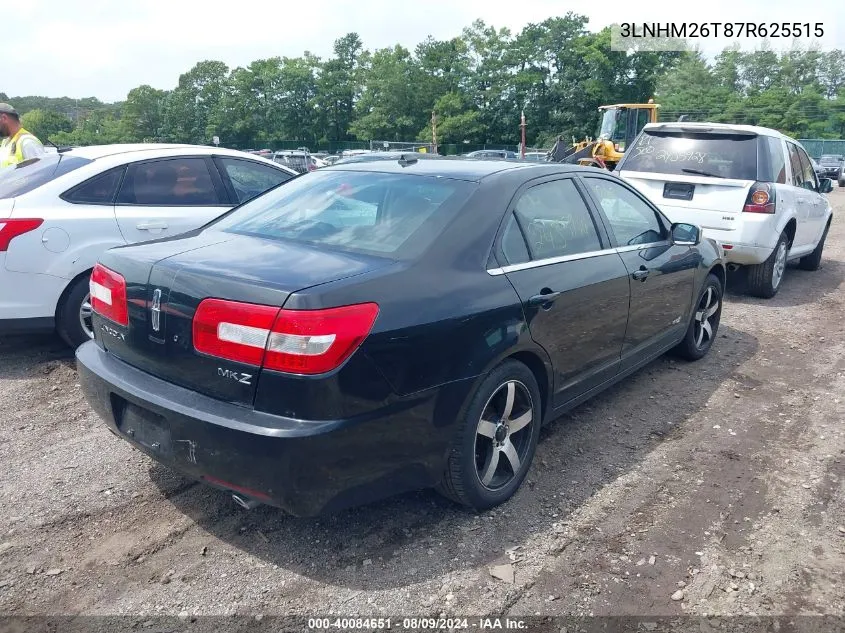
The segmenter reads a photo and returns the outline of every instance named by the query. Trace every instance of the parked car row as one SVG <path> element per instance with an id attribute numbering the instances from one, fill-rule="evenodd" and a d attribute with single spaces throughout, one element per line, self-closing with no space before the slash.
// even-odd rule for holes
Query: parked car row
<path id="1" fill-rule="evenodd" d="M 228 491 L 245 508 L 267 503 L 304 517 L 329 512 L 407 490 L 430 487 L 477 511 L 505 502 L 519 489 L 531 465 L 541 426 L 669 351 L 692 361 L 705 356 L 717 338 L 728 267 L 748 266 L 751 292 L 768 298 L 778 293 L 789 258 L 810 270 L 818 268 L 832 215 L 826 196 L 832 181 L 818 178 L 801 144 L 772 130 L 741 125 L 648 124 L 615 170 L 493 157 L 445 157 L 407 152 L 358 152 L 319 169 L 287 167 L 275 159 L 228 150 L 175 145 L 78 148 L 0 173 L 0 330 L 54 327 L 76 349 L 80 386 L 111 431 L 154 459 L 195 479 Z"/>

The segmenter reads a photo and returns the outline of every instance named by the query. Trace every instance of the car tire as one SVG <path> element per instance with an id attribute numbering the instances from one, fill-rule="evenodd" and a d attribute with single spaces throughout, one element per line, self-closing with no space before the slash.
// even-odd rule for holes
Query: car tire
<path id="1" fill-rule="evenodd" d="M 709 274 L 706 279 L 694 308 L 686 334 L 680 344 L 673 350 L 675 354 L 687 360 L 694 361 L 701 359 L 708 353 L 717 335 L 720 320 L 724 291 L 721 281 L 713 274 Z"/>
<path id="2" fill-rule="evenodd" d="M 841 187 L 845 187 L 845 179 L 842 179 L 838 180 L 838 186 Z"/>
<path id="3" fill-rule="evenodd" d="M 85 304 L 88 306 L 87 311 L 90 316 L 89 287 L 90 274 L 85 274 L 78 277 L 72 284 L 66 293 L 57 312 L 56 329 L 61 338 L 71 347 L 75 349 L 85 342 L 92 339 L 90 332 L 90 323 L 87 329 L 83 327 L 82 311 Z"/>
<path id="4" fill-rule="evenodd" d="M 449 454 L 443 479 L 438 488 L 442 495 L 479 512 L 506 502 L 520 487 L 529 469 L 535 453 L 541 425 L 541 398 L 536 379 L 526 365 L 514 360 L 508 360 L 497 367 L 482 381 L 462 414 L 455 439 Z M 512 430 L 517 424 L 522 424 L 518 429 Z M 514 469 L 514 459 L 518 465 Z"/>
<path id="5" fill-rule="evenodd" d="M 799 267 L 804 270 L 811 271 L 819 270 L 821 264 L 822 254 L 824 246 L 830 225 L 830 220 L 826 226 L 822 235 L 817 245 L 813 251 L 799 260 Z"/>
<path id="6" fill-rule="evenodd" d="M 766 261 L 749 267 L 748 276 L 748 290 L 751 295 L 763 298 L 772 298 L 777 294 L 785 274 L 789 243 L 787 235 L 784 231 L 779 237 L 775 247 Z"/>

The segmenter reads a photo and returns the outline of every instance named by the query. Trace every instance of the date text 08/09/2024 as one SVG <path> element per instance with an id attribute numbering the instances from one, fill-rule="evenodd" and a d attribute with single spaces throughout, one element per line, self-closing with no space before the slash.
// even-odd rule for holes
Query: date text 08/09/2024
<path id="1" fill-rule="evenodd" d="M 625 38 L 704 38 L 717 37 L 736 38 L 746 37 L 769 38 L 823 38 L 825 32 L 824 23 L 788 22 L 690 22 L 688 23 L 620 23 L 618 34 Z"/>
<path id="2" fill-rule="evenodd" d="M 523 620 L 504 617 L 452 618 L 416 617 L 399 619 L 395 618 L 380 618 L 353 617 L 349 618 L 309 618 L 307 627 L 311 630 L 385 630 L 396 629 L 420 631 L 425 630 L 442 630 L 446 631 L 465 630 L 527 630 L 527 623 Z"/>

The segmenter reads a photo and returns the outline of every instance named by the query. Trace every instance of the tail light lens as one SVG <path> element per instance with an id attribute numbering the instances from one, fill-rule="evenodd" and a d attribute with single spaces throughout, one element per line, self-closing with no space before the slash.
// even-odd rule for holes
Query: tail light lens
<path id="1" fill-rule="evenodd" d="M 374 303 L 366 303 L 318 310 L 280 310 L 269 338 L 264 364 L 265 368 L 291 373 L 308 374 L 324 373 L 341 365 L 360 345 L 369 333 L 378 314 L 378 305 Z"/>
<path id="2" fill-rule="evenodd" d="M 7 251 L 11 240 L 18 236 L 34 230 L 40 226 L 44 220 L 36 218 L 17 218 L 15 219 L 8 219 L 0 220 L 0 252 Z"/>
<path id="3" fill-rule="evenodd" d="M 279 311 L 278 307 L 267 306 L 214 299 L 205 299 L 199 305 L 193 319 L 192 326 L 194 347 L 198 352 L 254 366 L 261 366 L 269 332 Z"/>
<path id="4" fill-rule="evenodd" d="M 760 182 L 756 182 L 750 189 L 745 204 L 743 208 L 743 212 L 774 214 L 776 211 L 776 198 L 774 188 L 770 183 Z"/>
<path id="5" fill-rule="evenodd" d="M 123 276 L 97 263 L 92 272 L 89 285 L 90 291 L 91 305 L 94 312 L 122 326 L 128 325 L 128 306 L 125 280 Z"/>
<path id="6" fill-rule="evenodd" d="M 193 344 L 198 352 L 246 364 L 289 373 L 304 374 L 321 374 L 337 368 L 357 349 L 369 333 L 378 313 L 378 304 L 369 303 L 317 310 L 286 310 L 275 307 L 205 298 L 199 305 L 193 320 Z"/>

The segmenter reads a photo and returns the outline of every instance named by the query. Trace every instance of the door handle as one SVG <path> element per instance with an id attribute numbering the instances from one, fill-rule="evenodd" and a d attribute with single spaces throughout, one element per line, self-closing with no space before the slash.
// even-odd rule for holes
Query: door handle
<path id="1" fill-rule="evenodd" d="M 168 224 L 164 222 L 141 222 L 136 225 L 136 228 L 140 230 L 168 229 Z"/>
<path id="2" fill-rule="evenodd" d="M 554 302 L 562 293 L 561 291 L 553 292 L 549 292 L 541 293 L 533 296 L 528 299 L 528 305 L 533 306 L 544 306 Z"/>
<path id="3" fill-rule="evenodd" d="M 633 279 L 641 281 L 645 281 L 650 274 L 650 270 L 642 266 L 640 269 L 633 272 L 632 275 Z"/>

